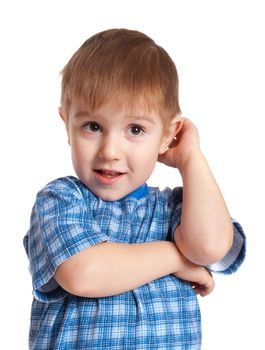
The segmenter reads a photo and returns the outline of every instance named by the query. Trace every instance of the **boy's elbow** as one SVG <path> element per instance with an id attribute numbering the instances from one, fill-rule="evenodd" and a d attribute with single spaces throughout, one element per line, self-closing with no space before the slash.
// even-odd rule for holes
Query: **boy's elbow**
<path id="1" fill-rule="evenodd" d="M 227 254 L 230 250 L 232 246 L 233 242 L 233 227 L 231 224 L 231 227 L 228 227 L 216 237 L 203 244 L 201 248 L 201 254 L 198 254 L 198 260 L 200 260 L 200 265 L 207 265 L 215 263 L 222 260 Z"/>
<path id="2" fill-rule="evenodd" d="M 198 253 L 197 264 L 202 265 L 209 265 L 217 262 L 222 260 L 226 255 L 230 249 L 230 245 L 229 245 L 224 242 L 219 243 L 215 243 L 214 245 L 209 245 L 203 248 L 202 248 L 200 256 Z"/>
<path id="3" fill-rule="evenodd" d="M 183 255 L 192 262 L 198 265 L 202 265 L 203 266 L 215 263 L 223 259 L 228 252 L 231 248 L 233 243 L 233 227 L 232 225 L 225 228 L 216 235 L 216 232 L 211 232 L 207 235 L 208 239 L 200 242 L 187 242 L 182 236 L 178 236 L 178 240 L 176 242 Z"/>
<path id="4" fill-rule="evenodd" d="M 57 280 L 61 287 L 69 293 L 80 297 L 92 297 L 93 292 L 90 290 L 89 285 L 89 280 L 87 284 L 86 284 L 79 278 L 79 274 L 75 274 L 75 276 L 71 276 L 71 275 L 67 278 L 59 281 Z"/>
<path id="5" fill-rule="evenodd" d="M 183 253 L 186 257 L 188 259 L 195 264 L 198 265 L 204 266 L 216 263 L 217 262 L 222 260 L 229 250 L 230 249 L 226 246 L 222 245 L 213 245 L 207 244 L 201 247 L 197 247 L 192 250 L 184 250 Z"/>
<path id="6" fill-rule="evenodd" d="M 95 288 L 92 288 L 92 285 L 81 283 L 78 281 L 72 281 L 72 282 L 67 285 L 66 285 L 64 289 L 69 293 L 77 296 L 82 297 L 92 298 L 99 297 L 98 292 Z"/>
<path id="7" fill-rule="evenodd" d="M 80 258 L 74 255 L 74 257 L 61 264 L 57 269 L 54 275 L 56 282 L 65 290 L 69 293 L 75 295 L 82 297 L 96 297 L 97 292 L 95 288 L 95 282 L 92 277 L 93 273 L 90 265 L 84 264 Z"/>

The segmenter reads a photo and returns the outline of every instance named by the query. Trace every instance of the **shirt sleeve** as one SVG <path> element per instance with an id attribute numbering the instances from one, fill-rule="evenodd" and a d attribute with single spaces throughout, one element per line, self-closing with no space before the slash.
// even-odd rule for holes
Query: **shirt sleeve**
<path id="1" fill-rule="evenodd" d="M 234 237 L 232 246 L 230 250 L 225 257 L 221 260 L 215 263 L 208 266 L 211 272 L 226 274 L 231 274 L 237 271 L 243 262 L 245 258 L 246 252 L 246 237 L 242 227 L 238 222 L 231 218 L 233 225 Z"/>
<path id="2" fill-rule="evenodd" d="M 24 239 L 24 244 L 29 260 L 29 268 L 32 276 L 33 290 L 34 297 L 39 300 L 45 302 L 55 301 L 66 296 L 68 293 L 60 287 L 54 279 L 53 276 L 58 266 L 75 254 L 84 249 L 104 241 L 108 241 L 108 236 L 102 233 L 97 223 L 93 218 L 88 209 L 89 204 L 86 203 L 82 193 L 74 182 L 64 178 L 60 180 L 56 180 L 38 193 L 35 204 L 32 211 L 30 228 Z"/>
<path id="3" fill-rule="evenodd" d="M 231 249 L 223 259 L 211 265 L 207 266 L 212 272 L 226 274 L 231 274 L 237 271 L 243 262 L 245 258 L 246 252 L 246 237 L 242 227 L 235 219 L 231 219 L 233 226 L 233 230 L 234 234 L 233 243 Z M 176 188 L 173 190 L 166 189 L 165 191 L 168 195 L 168 200 L 169 222 L 170 220 L 169 229 L 169 239 L 174 242 L 174 232 L 176 227 L 180 224 L 182 208 L 183 188 Z"/>
<path id="4" fill-rule="evenodd" d="M 183 194 L 183 188 L 181 187 L 177 187 L 172 190 L 168 188 L 164 189 L 164 194 L 166 194 L 168 198 L 167 199 L 168 204 L 167 207 L 169 218 L 168 217 L 169 223 L 169 239 L 174 242 L 174 232 L 176 228 L 180 223 L 181 219 L 182 208 Z"/>

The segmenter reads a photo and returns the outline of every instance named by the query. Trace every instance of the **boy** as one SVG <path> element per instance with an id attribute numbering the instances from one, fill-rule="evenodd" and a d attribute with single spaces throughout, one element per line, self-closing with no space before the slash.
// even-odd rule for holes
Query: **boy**
<path id="1" fill-rule="evenodd" d="M 208 295 L 214 287 L 213 279 L 207 268 L 225 273 L 234 272 L 243 260 L 245 250 L 243 232 L 238 223 L 232 223 L 224 201 L 200 148 L 197 129 L 190 120 L 180 118 L 178 99 L 178 78 L 175 66 L 166 52 L 147 36 L 136 31 L 114 29 L 97 34 L 87 40 L 73 56 L 62 72 L 62 90 L 60 114 L 65 124 L 72 153 L 73 165 L 78 178 L 68 177 L 56 179 L 39 192 L 32 212 L 30 229 L 23 241 L 30 261 L 34 296 L 32 308 L 29 349 L 200 349 L 201 339 L 200 314 L 196 294 Z M 158 160 L 179 170 L 183 180 L 183 188 L 168 189 L 149 188 L 146 183 Z"/>

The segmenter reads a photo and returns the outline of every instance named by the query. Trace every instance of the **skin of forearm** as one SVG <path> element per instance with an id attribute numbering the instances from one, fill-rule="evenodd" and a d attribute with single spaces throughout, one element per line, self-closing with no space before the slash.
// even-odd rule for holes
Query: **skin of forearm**
<path id="1" fill-rule="evenodd" d="M 177 228 L 174 235 L 176 243 L 182 254 L 195 264 L 206 265 L 221 260 L 231 247 L 233 238 L 233 229 L 230 216 L 222 195 L 208 165 L 206 160 L 201 152 L 197 152 L 186 159 L 185 163 L 179 168 L 183 182 L 183 202 L 181 223 Z"/>
<path id="2" fill-rule="evenodd" d="M 183 266 L 183 258 L 174 243 L 165 241 L 137 244 L 124 244 L 107 242 L 96 245 L 77 254 L 61 265 L 56 271 L 55 278 L 62 287 L 73 294 L 84 297 L 105 297 L 129 291 L 156 279 L 175 272 Z"/>

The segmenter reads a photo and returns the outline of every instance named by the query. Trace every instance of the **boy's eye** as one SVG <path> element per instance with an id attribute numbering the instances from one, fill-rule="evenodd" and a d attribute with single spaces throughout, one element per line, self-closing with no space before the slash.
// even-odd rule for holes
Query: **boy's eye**
<path id="1" fill-rule="evenodd" d="M 129 130 L 129 134 L 133 136 L 137 136 L 143 133 L 144 131 L 142 127 L 137 125 L 134 125 L 130 127 Z"/>
<path id="2" fill-rule="evenodd" d="M 102 131 L 101 127 L 98 123 L 94 122 L 90 122 L 83 126 L 84 130 L 90 133 L 100 133 Z"/>

